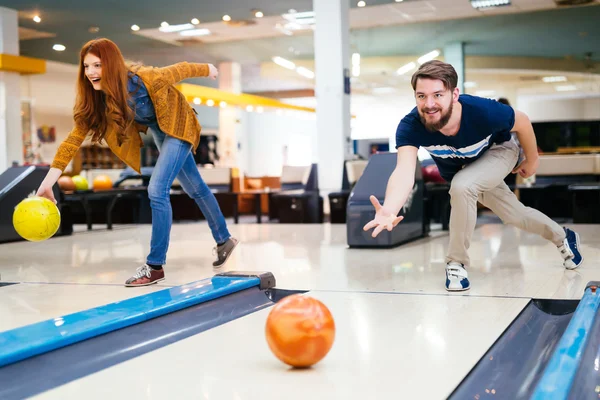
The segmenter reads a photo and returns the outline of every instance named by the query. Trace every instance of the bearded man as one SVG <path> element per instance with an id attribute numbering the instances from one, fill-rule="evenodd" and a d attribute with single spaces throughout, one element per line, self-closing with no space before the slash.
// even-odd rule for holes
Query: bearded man
<path id="1" fill-rule="evenodd" d="M 458 76 L 452 65 L 436 60 L 422 64 L 412 77 L 411 82 L 416 101 L 416 107 L 400 121 L 396 131 L 397 166 L 389 178 L 383 206 L 373 195 L 371 201 L 376 211 L 375 218 L 364 226 L 365 231 L 374 228 L 371 236 L 376 237 L 383 229 L 392 230 L 404 218 L 397 215 L 406 201 L 413 186 L 418 149 L 422 147 L 429 152 L 436 163 L 443 178 L 450 183 L 451 211 L 449 226 L 449 244 L 446 256 L 446 277 L 445 286 L 448 291 L 462 291 L 470 288 L 467 270 L 470 266 L 468 251 L 472 235 L 476 225 L 478 201 L 498 215 L 504 223 L 541 236 L 555 244 L 562 258 L 564 267 L 571 270 L 579 267 L 583 261 L 580 251 L 580 239 L 576 232 L 562 227 L 541 212 L 523 205 L 505 183 L 504 178 L 510 173 L 517 173 L 526 179 L 534 174 L 539 164 L 536 140 L 532 125 L 526 114 L 498 101 L 459 93 L 457 86 Z M 518 143 L 512 136 L 513 131 L 518 139 Z"/>

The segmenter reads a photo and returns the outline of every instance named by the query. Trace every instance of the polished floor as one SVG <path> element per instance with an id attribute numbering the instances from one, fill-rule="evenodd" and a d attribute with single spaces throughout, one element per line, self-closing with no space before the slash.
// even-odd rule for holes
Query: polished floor
<path id="1" fill-rule="evenodd" d="M 531 298 L 579 299 L 588 281 L 600 279 L 600 230 L 598 225 L 568 225 L 580 234 L 585 263 L 578 271 L 565 271 L 555 246 L 541 238 L 498 223 L 477 226 L 470 251 L 473 266 L 469 270 L 472 290 L 461 293 L 447 293 L 444 287 L 444 259 L 448 238 L 446 232 L 433 232 L 431 236 L 393 249 L 347 249 L 345 225 L 230 224 L 230 231 L 242 241 L 223 270 L 272 271 L 280 288 L 308 290 L 330 308 L 336 320 L 337 339 L 329 355 L 311 371 L 291 371 L 270 354 L 263 335 L 268 308 L 42 394 L 38 398 L 107 398 L 109 389 L 120 391 L 120 398 L 137 399 L 171 398 L 248 399 L 263 397 L 265 392 L 288 393 L 290 398 L 415 398 L 442 399 L 449 395 Z M 37 243 L 20 242 L 0 246 L 0 273 L 3 282 L 21 282 L 16 285 L 0 287 L 0 331 L 212 276 L 222 270 L 213 270 L 212 239 L 206 223 L 174 224 L 164 282 L 147 288 L 126 288 L 121 285 L 141 264 L 148 251 L 150 226 L 121 226 L 112 231 L 99 229 Z"/>

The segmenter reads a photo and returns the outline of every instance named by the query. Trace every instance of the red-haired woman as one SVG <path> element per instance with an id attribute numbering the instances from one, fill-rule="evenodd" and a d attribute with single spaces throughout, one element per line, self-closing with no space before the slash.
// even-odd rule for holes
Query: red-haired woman
<path id="1" fill-rule="evenodd" d="M 146 132 L 149 127 L 160 153 L 151 177 L 148 190 L 152 211 L 152 233 L 150 251 L 143 266 L 139 267 L 134 275 L 126 281 L 125 286 L 142 286 L 156 283 L 164 279 L 163 263 L 165 264 L 172 222 L 172 212 L 169 195 L 171 186 L 176 177 L 184 190 L 197 204 L 206 218 L 216 244 L 217 259 L 212 266 L 219 267 L 225 263 L 238 242 L 228 231 L 224 217 L 214 196 L 200 175 L 192 154 L 198 146 L 201 128 L 193 109 L 182 94 L 172 85 L 184 79 L 194 77 L 209 77 L 215 80 L 218 70 L 211 64 L 180 63 L 162 68 L 149 67 L 137 65 L 128 67 L 117 45 L 108 39 L 96 39 L 85 44 L 81 50 L 77 89 L 77 98 L 74 110 L 74 128 L 58 149 L 49 172 L 39 187 L 37 194 L 53 200 L 52 188 L 78 150 L 86 136 L 90 133 L 92 142 L 104 140 L 115 154 L 125 163 L 139 173 L 140 169 L 140 149 L 143 145 L 139 132 Z"/>

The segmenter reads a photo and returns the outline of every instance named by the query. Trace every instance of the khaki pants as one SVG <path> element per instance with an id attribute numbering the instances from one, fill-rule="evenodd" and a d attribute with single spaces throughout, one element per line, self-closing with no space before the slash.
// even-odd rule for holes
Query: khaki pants
<path id="1" fill-rule="evenodd" d="M 452 180 L 450 189 L 451 201 L 451 213 L 449 225 L 449 233 L 450 239 L 446 262 L 454 261 L 461 263 L 467 268 L 470 264 L 468 252 L 472 235 L 476 225 L 478 201 L 491 210 L 506 224 L 515 226 L 525 231 L 537 234 L 557 245 L 561 244 L 565 237 L 564 230 L 555 222 L 541 212 L 523 205 L 505 183 L 504 179 L 515 167 L 520 151 L 518 144 L 513 140 L 499 144 L 495 144 L 480 158 L 457 173 Z"/>

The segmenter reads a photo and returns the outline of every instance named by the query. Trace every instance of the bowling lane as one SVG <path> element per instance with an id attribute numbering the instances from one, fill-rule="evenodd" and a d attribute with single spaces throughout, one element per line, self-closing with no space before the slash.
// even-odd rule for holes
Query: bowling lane
<path id="1" fill-rule="evenodd" d="M 109 303 L 121 301 L 129 298 L 165 289 L 165 287 L 155 285 L 128 291 L 121 286 L 109 285 L 52 284 L 18 284 L 0 288 L 0 332 L 38 322 L 100 306 Z"/>
<path id="2" fill-rule="evenodd" d="M 297 225 L 275 224 L 241 224 L 230 226 L 230 231 L 242 241 L 223 270 L 262 270 L 274 272 L 280 287 L 303 290 L 365 291 L 445 294 L 444 260 L 448 239 L 445 233 L 435 232 L 440 236 L 419 240 L 393 249 L 348 249 L 344 224 L 311 224 Z M 600 274 L 600 237 L 596 234 L 600 225 L 582 225 L 572 226 L 580 233 L 585 263 L 576 271 L 565 271 L 556 247 L 542 238 L 499 224 L 478 226 L 475 232 L 471 248 L 472 266 L 469 270 L 472 286 L 471 291 L 458 295 L 564 298 L 580 298 L 586 283 Z M 111 232 L 100 231 L 53 239 L 42 243 L 17 243 L 0 247 L 2 281 L 101 284 L 122 284 L 144 260 L 150 238 L 150 225 L 119 229 Z M 175 286 L 211 276 L 218 271 L 212 268 L 214 242 L 205 223 L 174 224 L 165 273 L 167 278 L 160 285 Z"/>
<path id="3" fill-rule="evenodd" d="M 285 395 L 289 399 L 313 399 L 418 398 L 437 399 L 446 398 L 529 301 L 525 299 L 453 296 L 333 292 L 320 291 L 308 293 L 324 302 L 334 315 L 336 326 L 336 340 L 328 356 L 310 370 L 292 370 L 273 356 L 266 343 L 264 331 L 269 308 L 236 320 L 46 392 L 36 397 L 42 399 L 104 399 L 117 391 L 120 398 L 135 399 L 168 398 L 255 399 L 264 397 L 266 393 Z"/>

